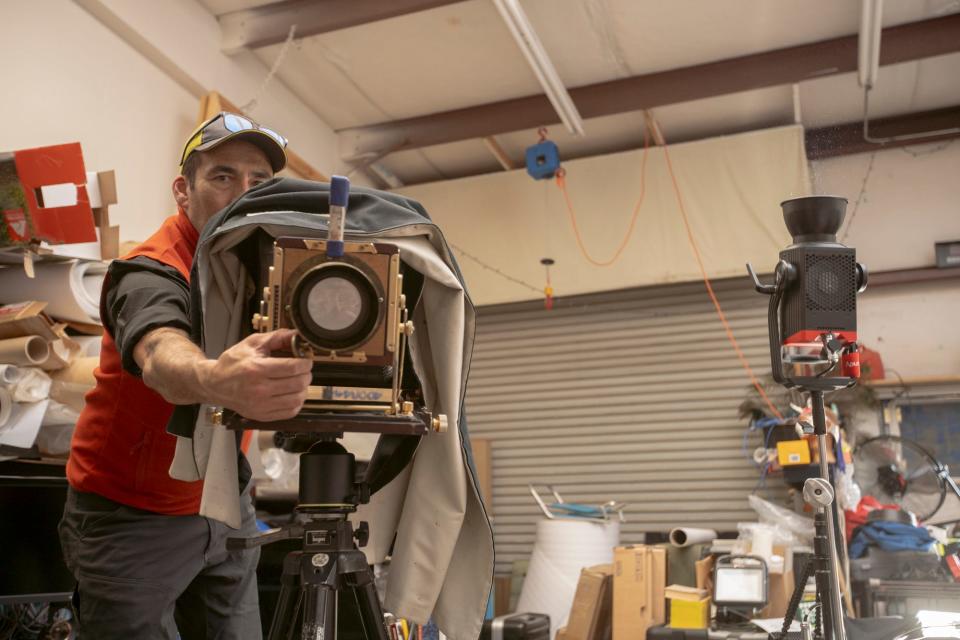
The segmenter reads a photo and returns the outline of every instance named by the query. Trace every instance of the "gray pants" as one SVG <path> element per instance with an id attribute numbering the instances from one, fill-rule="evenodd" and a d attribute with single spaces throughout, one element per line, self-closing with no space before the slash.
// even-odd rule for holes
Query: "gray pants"
<path id="1" fill-rule="evenodd" d="M 227 537 L 248 537 L 256 534 L 255 518 L 249 492 L 242 497 L 244 515 L 241 530 L 236 531 L 217 521 L 197 515 L 179 516 L 156 514 L 116 503 L 97 495 L 69 490 L 59 531 L 65 562 L 78 581 L 80 633 L 83 640 L 176 640 L 178 636 L 184 640 L 258 640 L 262 638 L 255 571 L 259 558 L 259 548 L 229 553 L 224 546 Z"/>

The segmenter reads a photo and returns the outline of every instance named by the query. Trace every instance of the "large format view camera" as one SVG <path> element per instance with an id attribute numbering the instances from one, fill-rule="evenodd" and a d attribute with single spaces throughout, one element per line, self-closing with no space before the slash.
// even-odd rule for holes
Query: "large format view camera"
<path id="1" fill-rule="evenodd" d="M 226 409 L 221 418 L 230 429 L 271 429 L 275 445 L 300 454 L 298 498 L 292 521 L 275 531 L 253 538 L 228 540 L 228 549 L 249 548 L 280 540 L 299 539 L 301 546 L 284 559 L 281 587 L 268 635 L 271 640 L 294 637 L 336 639 L 339 630 L 349 628 L 353 635 L 375 640 L 390 640 L 366 556 L 358 548 L 366 545 L 370 533 L 366 521 L 355 526 L 347 517 L 402 471 L 417 449 L 419 438 L 430 430 L 446 431 L 446 416 L 427 411 L 420 383 L 406 352 L 413 329 L 409 308 L 418 300 L 424 277 L 403 265 L 398 245 L 374 241 L 343 241 L 350 182 L 335 175 L 330 184 L 330 209 L 327 238 L 257 234 L 241 253 L 253 269 L 257 294 L 252 302 L 252 330 L 258 333 L 290 328 L 296 331 L 288 349 L 294 356 L 313 360 L 312 379 L 304 406 L 295 418 L 267 423 L 254 422 Z M 380 437 L 370 460 L 362 468 L 351 453 L 337 441 L 346 432 L 379 433 Z"/>
<path id="2" fill-rule="evenodd" d="M 335 177 L 331 184 L 328 238 L 282 236 L 275 239 L 262 236 L 259 248 L 259 308 L 252 316 L 252 331 L 265 332 L 288 328 L 297 332 L 289 348 L 295 356 L 313 359 L 313 378 L 304 407 L 298 417 L 281 425 L 288 430 L 297 421 L 307 430 L 318 431 L 327 422 L 335 430 L 415 434 L 420 425 L 438 431 L 446 429 L 446 416 L 430 414 L 423 406 L 421 389 L 406 354 L 414 327 L 409 318 L 408 298 L 415 302 L 422 284 L 422 276 L 402 265 L 398 246 L 389 243 L 344 241 L 344 222 L 350 182 Z M 234 422 L 242 419 L 246 426 L 259 426 L 233 415 Z"/>

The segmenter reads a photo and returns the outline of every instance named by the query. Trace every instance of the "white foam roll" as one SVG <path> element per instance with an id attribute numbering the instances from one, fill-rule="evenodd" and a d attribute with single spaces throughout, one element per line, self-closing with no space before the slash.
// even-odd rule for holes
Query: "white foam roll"
<path id="1" fill-rule="evenodd" d="M 49 356 L 50 350 L 48 342 L 39 336 L 24 336 L 16 338 L 11 338 L 0 340 L 0 362 L 22 366 L 38 366 L 45 362 Z"/>
<path id="2" fill-rule="evenodd" d="M 22 268 L 8 268 L 0 271 L 0 303 L 12 303 L 30 300 L 40 300 L 49 302 L 44 312 L 56 319 L 84 323 L 98 323 L 100 293 L 107 268 L 106 264 L 98 261 L 83 261 L 72 260 L 61 262 L 42 262 L 35 265 L 35 279 L 28 278 Z"/>
<path id="3" fill-rule="evenodd" d="M 551 629 L 550 638 L 554 637 L 557 629 L 565 625 L 569 616 L 581 570 L 586 567 L 613 562 L 613 550 L 619 543 L 619 522 L 598 523 L 568 519 L 544 519 L 538 522 L 534 547 L 528 570 L 517 606 L 517 612 L 542 613 L 550 616 Z"/>
<path id="4" fill-rule="evenodd" d="M 696 544 L 704 544 L 712 542 L 717 536 L 717 532 L 713 530 L 693 528 L 673 528 L 669 534 L 669 539 L 672 544 L 677 547 L 683 547 Z"/>
<path id="5" fill-rule="evenodd" d="M 22 376 L 22 372 L 20 368 L 14 365 L 6 364 L 0 364 L 0 385 L 12 385 L 19 381 Z"/>
<path id="6" fill-rule="evenodd" d="M 9 391 L 2 387 L 0 387 L 0 430 L 6 425 L 10 418 L 13 406 L 13 400 Z"/>

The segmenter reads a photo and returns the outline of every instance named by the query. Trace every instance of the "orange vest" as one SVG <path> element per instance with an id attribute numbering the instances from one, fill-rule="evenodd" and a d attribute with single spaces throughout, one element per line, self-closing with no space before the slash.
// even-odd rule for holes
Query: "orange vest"
<path id="1" fill-rule="evenodd" d="M 120 355 L 110 333 L 104 332 L 99 367 L 93 371 L 98 384 L 85 397 L 85 406 L 76 425 L 67 466 L 67 480 L 75 490 L 95 493 L 117 502 L 157 513 L 184 515 L 198 513 L 203 481 L 185 482 L 170 478 L 168 472 L 174 454 L 176 437 L 165 432 L 173 407 L 139 378 L 122 369 Z M 182 211 L 168 218 L 155 234 L 124 257 L 144 256 L 175 268 L 188 280 L 199 233 Z"/>

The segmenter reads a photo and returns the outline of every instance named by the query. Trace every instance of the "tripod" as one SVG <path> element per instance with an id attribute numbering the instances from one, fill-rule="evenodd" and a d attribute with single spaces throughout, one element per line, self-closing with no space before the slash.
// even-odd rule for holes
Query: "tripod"
<path id="1" fill-rule="evenodd" d="M 338 605 L 342 594 L 353 600 L 359 609 L 362 637 L 372 640 L 389 640 L 373 577 L 364 555 L 358 548 L 366 545 L 369 535 L 368 523 L 362 522 L 355 531 L 347 517 L 362 503 L 369 502 L 370 490 L 366 481 L 355 481 L 355 458 L 336 441 L 336 434 L 323 434 L 300 457 L 300 480 L 297 513 L 299 521 L 268 534 L 252 538 L 232 538 L 227 541 L 228 550 L 248 549 L 278 541 L 301 538 L 303 548 L 291 552 L 284 558 L 280 592 L 268 635 L 268 640 L 336 640 L 338 633 Z M 301 620 L 301 633 L 295 636 L 296 621 Z"/>
<path id="2" fill-rule="evenodd" d="M 834 491 L 829 479 L 823 394 L 823 390 L 810 390 L 814 428 L 820 456 L 820 477 L 810 478 L 804 483 L 803 494 L 804 500 L 816 509 L 814 523 L 815 530 L 814 547 L 814 557 L 807 566 L 792 595 L 784 620 L 780 637 L 785 637 L 795 615 L 808 578 L 814 573 L 816 588 L 816 602 L 818 606 L 817 626 L 813 631 L 813 637 L 819 640 L 847 640 L 843 619 L 843 608 L 839 583 L 839 563 L 837 559 L 833 511 Z"/>

